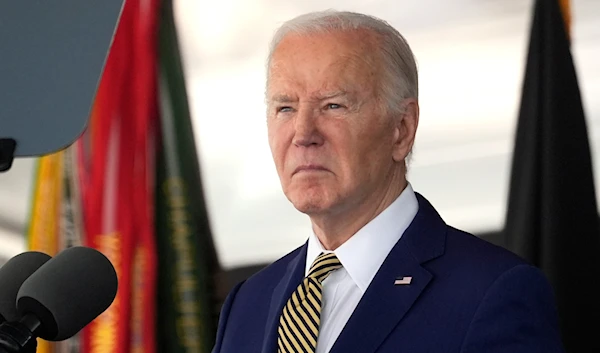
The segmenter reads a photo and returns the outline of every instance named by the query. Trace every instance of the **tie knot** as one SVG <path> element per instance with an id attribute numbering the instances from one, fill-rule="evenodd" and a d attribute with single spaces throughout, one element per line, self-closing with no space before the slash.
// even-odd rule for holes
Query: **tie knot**
<path id="1" fill-rule="evenodd" d="M 325 280 L 331 272 L 338 269 L 342 267 L 341 263 L 334 253 L 321 253 L 313 263 L 311 267 L 309 272 L 308 277 L 313 278 L 321 282 Z"/>

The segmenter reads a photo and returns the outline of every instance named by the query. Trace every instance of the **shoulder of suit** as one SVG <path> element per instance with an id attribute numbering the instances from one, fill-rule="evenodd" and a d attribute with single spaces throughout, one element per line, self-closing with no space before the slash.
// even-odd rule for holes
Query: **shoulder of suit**
<path id="1" fill-rule="evenodd" d="M 264 284 L 265 281 L 269 282 L 273 282 L 274 278 L 281 278 L 285 273 L 287 271 L 291 261 L 295 260 L 305 245 L 303 245 L 270 264 L 264 268 L 254 274 L 248 278 L 245 282 L 245 286 L 256 284 Z"/>
<path id="2" fill-rule="evenodd" d="M 494 277 L 514 267 L 528 264 L 525 260 L 508 250 L 471 234 L 452 227 L 448 227 L 444 257 L 447 263 L 454 263 L 457 268 L 484 276 L 488 275 Z"/>

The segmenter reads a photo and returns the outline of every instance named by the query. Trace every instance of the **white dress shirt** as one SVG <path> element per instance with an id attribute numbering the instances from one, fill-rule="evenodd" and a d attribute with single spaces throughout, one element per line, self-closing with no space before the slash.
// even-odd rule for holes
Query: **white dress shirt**
<path id="1" fill-rule="evenodd" d="M 323 283 L 323 304 L 316 353 L 328 353 L 344 327 L 382 264 L 389 253 L 413 220 L 418 210 L 418 202 L 410 183 L 391 205 L 334 251 L 343 267 L 333 272 Z M 327 253 L 331 252 L 324 249 L 314 232 L 308 240 L 306 267 L 306 276 L 310 267 L 319 254 L 323 252 Z"/>

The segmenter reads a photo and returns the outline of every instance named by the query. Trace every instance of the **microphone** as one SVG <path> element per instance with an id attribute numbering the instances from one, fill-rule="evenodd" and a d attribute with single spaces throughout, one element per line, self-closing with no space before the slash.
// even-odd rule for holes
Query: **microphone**
<path id="1" fill-rule="evenodd" d="M 118 283 L 116 271 L 109 260 L 100 252 L 92 248 L 77 246 L 64 250 L 43 265 L 34 273 L 24 281 L 17 294 L 17 311 L 20 316 L 19 320 L 0 325 L 0 353 L 22 353 L 35 351 L 35 336 L 50 341 L 62 341 L 73 336 L 108 308 L 116 297 Z"/>
<path id="2" fill-rule="evenodd" d="M 23 282 L 51 258 L 50 256 L 44 253 L 35 251 L 30 251 L 19 254 L 12 258 L 0 268 L 0 323 L 7 321 L 14 321 L 20 318 L 16 308 L 16 304 L 17 294 Z"/>

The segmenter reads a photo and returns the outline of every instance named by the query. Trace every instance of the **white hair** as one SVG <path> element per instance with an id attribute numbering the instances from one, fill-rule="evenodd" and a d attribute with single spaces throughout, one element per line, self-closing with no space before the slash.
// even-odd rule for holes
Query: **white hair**
<path id="1" fill-rule="evenodd" d="M 401 34 L 386 22 L 375 17 L 359 13 L 331 10 L 303 14 L 286 22 L 275 32 L 271 44 L 267 64 L 267 73 L 269 73 L 272 56 L 278 44 L 290 33 L 303 35 L 317 33 L 325 33 L 335 31 L 348 31 L 364 29 L 374 32 L 378 37 L 379 58 L 382 70 L 380 93 L 388 111 L 395 113 L 403 111 L 402 101 L 407 98 L 418 98 L 418 76 L 415 58 L 407 42 Z"/>

